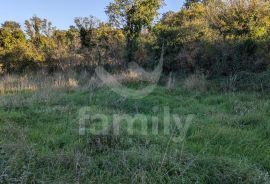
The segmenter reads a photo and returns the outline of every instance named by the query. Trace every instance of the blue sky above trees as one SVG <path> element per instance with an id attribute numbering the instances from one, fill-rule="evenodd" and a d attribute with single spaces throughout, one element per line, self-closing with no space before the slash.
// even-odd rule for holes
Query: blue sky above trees
<path id="1" fill-rule="evenodd" d="M 80 16 L 82 17 L 86 16 L 93 15 L 102 20 L 105 21 L 107 20 L 104 10 L 111 0 L 7 0 L 3 0 L 2 6 L 0 6 L 0 24 L 7 20 L 13 20 L 23 24 L 25 20 L 35 15 L 52 21 L 53 25 L 60 29 L 65 29 L 74 24 L 73 19 Z M 166 6 L 161 9 L 160 13 L 166 12 L 170 10 L 174 11 L 178 11 L 183 4 L 183 0 L 165 0 Z"/>

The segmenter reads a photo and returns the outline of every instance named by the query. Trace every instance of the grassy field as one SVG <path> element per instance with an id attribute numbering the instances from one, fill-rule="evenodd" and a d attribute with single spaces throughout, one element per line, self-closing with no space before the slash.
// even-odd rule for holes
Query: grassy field
<path id="1" fill-rule="evenodd" d="M 137 100 L 126 99 L 119 96 L 106 87 L 81 86 L 79 82 L 70 79 L 62 85 L 57 83 L 58 87 L 45 87 L 39 90 L 37 86 L 25 85 L 29 87 L 2 91 L 0 98 L 0 183 L 139 183 L 270 183 L 270 102 L 269 93 L 255 92 L 221 92 L 217 90 L 189 90 L 184 88 L 181 81 L 176 83 L 173 89 L 169 89 L 161 83 L 150 95 L 143 99 Z M 174 141 L 171 135 L 165 135 L 161 133 L 157 135 L 128 135 L 123 133 L 118 136 L 110 135 L 92 135 L 88 133 L 83 136 L 79 136 L 79 110 L 84 107 L 90 107 L 93 114 L 103 113 L 110 117 L 114 114 L 128 114 L 132 116 L 138 113 L 143 114 L 150 118 L 154 116 L 162 118 L 162 110 L 163 106 L 170 107 L 171 113 L 177 114 L 183 118 L 192 113 L 194 117 L 183 141 Z M 140 87 L 139 83 L 128 83 L 132 87 Z M 172 136 L 177 136 L 177 130 Z M 88 122 L 89 124 L 98 122 Z"/>

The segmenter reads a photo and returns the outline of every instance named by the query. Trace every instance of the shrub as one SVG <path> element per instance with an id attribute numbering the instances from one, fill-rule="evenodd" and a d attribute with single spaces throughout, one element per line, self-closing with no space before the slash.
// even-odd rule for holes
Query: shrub
<path id="1" fill-rule="evenodd" d="M 200 91 L 204 91 L 206 90 L 208 86 L 208 82 L 206 76 L 202 73 L 196 73 L 189 76 L 189 77 L 185 79 L 184 84 L 184 88 L 190 90 Z"/>

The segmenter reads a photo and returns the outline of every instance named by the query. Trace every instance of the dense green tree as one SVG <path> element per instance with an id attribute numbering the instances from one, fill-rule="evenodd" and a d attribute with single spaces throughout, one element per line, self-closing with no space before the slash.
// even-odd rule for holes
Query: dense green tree
<path id="1" fill-rule="evenodd" d="M 110 23 L 103 23 L 92 16 L 75 19 L 75 26 L 71 26 L 69 30 L 56 30 L 48 20 L 34 16 L 25 22 L 25 33 L 17 22 L 9 21 L 3 23 L 0 28 L 0 66 L 6 72 L 19 72 L 39 66 L 56 69 L 63 69 L 74 64 L 91 69 L 97 64 L 108 65 L 110 69 L 112 65 L 125 65 L 124 54 L 129 62 L 134 60 L 151 67 L 153 62 L 160 53 L 163 43 L 166 47 L 164 62 L 164 67 L 166 71 L 179 70 L 193 71 L 202 70 L 210 74 L 218 74 L 227 75 L 241 71 L 263 71 L 270 67 L 269 59 L 270 27 L 270 2 L 265 0 L 187 0 L 179 12 L 166 12 L 156 24 L 153 23 L 158 14 L 158 9 L 163 5 L 163 0 L 115 0 L 107 6 L 106 12 L 109 17 Z"/>
<path id="2" fill-rule="evenodd" d="M 40 54 L 38 55 L 42 56 L 44 61 L 49 61 L 53 60 L 53 56 L 55 51 L 56 48 L 57 50 L 57 45 L 54 39 L 53 40 L 53 35 L 56 29 L 57 28 L 53 27 L 51 22 L 46 19 L 43 19 L 36 16 L 34 16 L 28 20 L 25 21 L 26 33 L 30 42 L 34 44 L 36 51 Z"/>
<path id="3" fill-rule="evenodd" d="M 46 38 L 48 38 L 52 36 L 55 30 L 55 27 L 52 26 L 52 23 L 45 19 L 42 19 L 36 16 L 33 16 L 30 20 L 26 20 L 25 23 L 26 31 L 27 35 L 29 38 L 37 47 L 41 47 L 45 46 L 46 42 Z"/>
<path id="4" fill-rule="evenodd" d="M 188 8 L 189 8 L 192 4 L 197 3 L 203 2 L 203 0 L 186 0 L 184 4 L 185 7 Z"/>
<path id="5" fill-rule="evenodd" d="M 108 24 L 103 24 L 105 23 L 101 24 L 100 25 L 96 31 L 97 45 L 99 58 L 99 62 L 106 61 L 116 60 L 120 60 L 124 49 L 124 45 L 125 37 L 123 31 Z"/>
<path id="6" fill-rule="evenodd" d="M 68 42 L 68 44 L 70 48 L 71 51 L 76 52 L 79 48 L 81 43 L 80 40 L 80 36 L 79 32 L 76 28 L 75 26 L 70 26 L 70 27 L 66 33 L 67 38 Z"/>
<path id="7" fill-rule="evenodd" d="M 75 23 L 79 31 L 81 43 L 82 48 L 86 48 L 91 49 L 96 46 L 96 41 L 95 28 L 96 30 L 100 23 L 100 22 L 98 19 L 93 16 L 89 16 L 91 17 L 79 17 L 75 18 Z"/>
<path id="8" fill-rule="evenodd" d="M 134 53 L 137 49 L 138 43 L 138 39 L 143 28 L 151 28 L 153 21 L 158 14 L 158 10 L 163 4 L 163 0 L 142 0 L 144 1 L 138 0 L 115 0 L 107 6 L 106 12 L 109 17 L 111 23 L 115 26 L 124 30 L 126 35 L 127 58 L 129 62 L 133 60 L 134 56 Z"/>
<path id="9" fill-rule="evenodd" d="M 156 43 L 159 49 L 156 51 L 160 52 L 162 44 L 165 43 L 166 48 L 167 51 L 164 58 L 165 63 L 164 64 L 165 70 L 177 70 L 180 68 L 184 68 L 193 71 L 195 63 L 195 58 L 198 50 L 198 46 L 200 42 L 204 41 L 208 41 L 216 38 L 216 33 L 210 29 L 206 20 L 204 17 L 205 7 L 203 4 L 198 3 L 194 3 L 188 8 L 184 7 L 178 13 L 170 12 L 164 14 L 160 21 L 155 25 L 154 31 L 156 39 Z"/>
<path id="10" fill-rule="evenodd" d="M 247 37 L 256 39 L 265 37 L 269 34 L 270 26 L 270 2 L 263 0 L 230 0 L 226 1 L 218 0 L 210 0 L 206 8 L 207 12 L 207 17 L 208 21 L 212 28 L 218 30 L 224 38 L 232 38 Z"/>
<path id="11" fill-rule="evenodd" d="M 27 68 L 35 66 L 34 65 L 35 61 L 39 61 L 43 60 L 43 56 L 39 54 L 32 43 L 26 40 L 26 38 L 19 24 L 15 22 L 9 21 L 8 21 L 4 23 L 0 29 L 0 61 L 2 66 L 2 70 L 6 72 L 21 72 Z"/>
<path id="12" fill-rule="evenodd" d="M 58 65 L 62 61 L 64 66 L 65 64 L 65 62 L 74 56 L 80 47 L 79 43 L 79 35 L 77 31 L 73 29 L 70 29 L 66 31 L 64 30 L 55 30 L 51 38 L 52 38 L 54 43 L 54 47 L 52 50 L 52 56 L 51 56 L 54 61 L 58 61 Z"/>
<path id="13" fill-rule="evenodd" d="M 6 22 L 2 24 L 2 26 L 0 30 L 0 47 L 5 50 L 7 50 L 11 49 L 19 44 L 23 44 L 27 41 L 26 40 L 25 36 L 19 24 L 15 22 L 11 21 L 6 21 Z"/>

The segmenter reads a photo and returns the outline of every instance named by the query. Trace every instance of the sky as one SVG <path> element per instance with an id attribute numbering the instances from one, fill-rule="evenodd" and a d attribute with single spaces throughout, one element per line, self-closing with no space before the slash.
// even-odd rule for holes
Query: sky
<path id="1" fill-rule="evenodd" d="M 53 26 L 55 26 L 59 29 L 67 29 L 70 25 L 74 25 L 74 17 L 84 17 L 92 15 L 103 21 L 107 21 L 107 17 L 104 12 L 106 7 L 111 0 L 0 0 L 1 5 L 0 8 L 0 23 L 3 23 L 4 21 L 11 20 L 18 22 L 22 25 L 24 24 L 24 21 L 35 15 L 42 18 L 45 18 L 53 23 Z M 159 11 L 162 13 L 169 11 L 179 11 L 183 3 L 183 0 L 165 0 L 166 5 Z"/>

